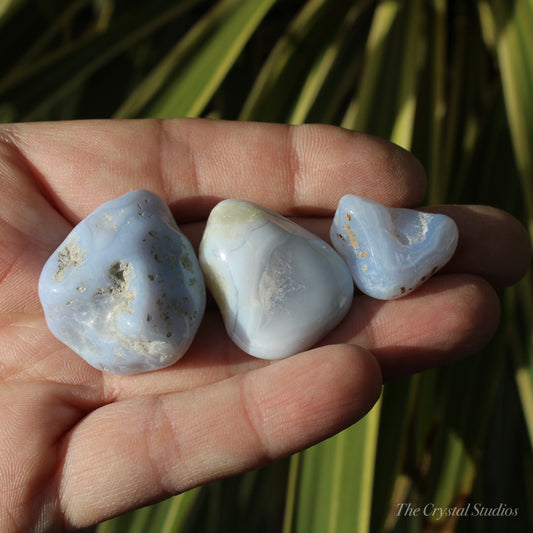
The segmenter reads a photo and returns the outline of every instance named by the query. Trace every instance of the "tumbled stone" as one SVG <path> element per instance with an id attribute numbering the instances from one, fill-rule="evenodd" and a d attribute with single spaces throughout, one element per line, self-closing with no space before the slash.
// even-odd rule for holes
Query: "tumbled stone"
<path id="1" fill-rule="evenodd" d="M 202 274 L 190 243 L 177 226 L 167 205 L 156 194 L 138 189 L 102 205 L 76 226 L 45 264 L 39 282 L 39 294 L 49 328 L 55 336 L 97 369 L 117 374 L 134 374 L 166 367 L 177 361 L 188 349 L 200 324 L 205 309 L 205 287 Z"/>
<path id="2" fill-rule="evenodd" d="M 455 251 L 458 240 L 457 226 L 451 218 L 441 214 L 433 214 L 411 209 L 387 207 L 369 199 L 347 194 L 341 199 L 332 224 L 330 235 L 333 245 L 345 260 L 350 269 L 356 286 L 364 293 L 375 298 L 387 300 L 401 297 L 410 293 L 447 263 Z"/>
<path id="3" fill-rule="evenodd" d="M 347 267 L 331 247 L 315 235 L 278 214 L 251 203 L 239 200 L 225 200 L 218 204 L 210 214 L 200 247 L 199 258 L 206 282 L 219 306 L 230 338 L 244 351 L 259 358 L 279 359 L 310 348 L 341 321 L 350 307 L 353 294 L 353 283 Z"/>

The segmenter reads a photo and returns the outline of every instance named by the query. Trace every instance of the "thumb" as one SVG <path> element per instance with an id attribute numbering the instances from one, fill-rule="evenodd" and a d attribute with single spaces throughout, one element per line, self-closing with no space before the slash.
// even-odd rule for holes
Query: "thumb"
<path id="1" fill-rule="evenodd" d="M 378 399 L 381 389 L 381 374 L 379 365 L 371 353 L 362 348 L 350 345 L 336 345 L 317 348 L 253 371 L 192 390 L 130 399 L 101 407 L 85 418 L 72 433 L 67 449 L 61 489 L 63 512 L 67 522 L 76 527 L 85 526 L 216 479 L 241 473 L 300 450 L 326 438 L 350 425 L 363 416 Z"/>

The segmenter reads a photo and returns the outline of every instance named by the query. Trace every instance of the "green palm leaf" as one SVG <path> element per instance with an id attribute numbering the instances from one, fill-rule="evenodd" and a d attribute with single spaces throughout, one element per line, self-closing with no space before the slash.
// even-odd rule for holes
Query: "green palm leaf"
<path id="1" fill-rule="evenodd" d="M 0 55 L 0 121 L 101 117 L 147 117 L 200 116 L 293 123 L 323 122 L 377 134 L 413 151 L 428 170 L 428 202 L 490 203 L 511 211 L 533 230 L 533 0 L 422 1 L 378 0 L 156 0 L 152 2 L 109 0 L 0 0 L 0 43 L 5 53 Z M 429 504 L 443 509 L 506 505 L 520 509 L 516 520 L 503 524 L 519 532 L 533 529 L 530 501 L 533 486 L 533 288 L 531 275 L 518 286 L 502 293 L 502 328 L 484 352 L 464 361 L 386 385 L 380 402 L 361 422 L 318 445 L 261 470 L 205 486 L 99 525 L 98 533 L 267 531 L 339 533 L 394 531 L 485 531 L 489 527 L 483 517 L 457 516 L 442 522 L 436 515 L 409 516 L 399 511 L 407 507 L 422 509 Z"/>
<path id="2" fill-rule="evenodd" d="M 272 5 L 275 0 L 248 0 L 244 1 L 226 0 L 218 4 L 197 23 L 152 72 L 117 112 L 114 116 L 121 118 L 135 115 L 149 102 L 142 115 L 152 117 L 199 116 L 255 29 Z"/>

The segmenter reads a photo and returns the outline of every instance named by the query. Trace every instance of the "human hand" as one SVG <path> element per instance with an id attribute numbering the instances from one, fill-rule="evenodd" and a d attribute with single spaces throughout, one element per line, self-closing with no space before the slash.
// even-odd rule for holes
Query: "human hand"
<path id="1" fill-rule="evenodd" d="M 450 215 L 459 225 L 460 241 L 456 254 L 447 267 L 412 294 L 400 300 L 384 302 L 357 294 L 346 320 L 316 348 L 281 361 L 269 362 L 245 355 L 228 339 L 217 309 L 209 305 L 195 341 L 184 358 L 168 369 L 134 376 L 115 376 L 96 371 L 51 335 L 47 328 L 37 294 L 37 283 L 43 263 L 76 224 L 100 204 L 133 189 L 150 189 L 168 202 L 182 230 L 197 248 L 208 213 L 218 200 L 230 197 L 246 199 L 287 215 L 327 240 L 331 217 L 341 195 L 349 193 L 370 197 L 387 205 L 416 207 L 425 195 L 425 177 L 414 157 L 385 141 L 327 126 L 286 126 L 182 119 L 165 121 L 104 121 L 1 126 L 0 137 L 0 526 L 2 532 L 56 531 L 86 526 L 212 480 L 249 470 L 318 442 L 355 422 L 369 410 L 380 394 L 382 380 L 436 366 L 479 350 L 493 334 L 499 318 L 499 304 L 493 287 L 514 284 L 524 274 L 531 254 L 525 230 L 509 215 L 488 207 L 444 206 L 431 209 Z"/>

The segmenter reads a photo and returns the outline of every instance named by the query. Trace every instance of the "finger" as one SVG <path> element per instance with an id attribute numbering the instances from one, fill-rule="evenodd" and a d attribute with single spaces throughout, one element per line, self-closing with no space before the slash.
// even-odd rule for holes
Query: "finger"
<path id="1" fill-rule="evenodd" d="M 274 362 L 251 356 L 240 349 L 229 337 L 226 331 L 220 314 L 216 308 L 208 310 L 193 342 L 186 354 L 174 364 L 160 371 L 128 376 L 122 376 L 105 373 L 101 375 L 101 381 L 96 379 L 95 384 L 99 389 L 103 403 L 127 399 L 144 394 L 163 394 L 171 392 L 185 391 L 211 384 L 268 366 Z"/>
<path id="2" fill-rule="evenodd" d="M 372 351 L 381 365 L 386 380 L 438 366 L 479 351 L 493 335 L 499 321 L 499 301 L 493 289 L 482 278 L 461 274 L 447 274 L 432 278 L 418 290 L 403 298 L 387 302 L 373 299 L 363 295 L 357 295 L 348 314 L 338 328 L 320 342 L 321 346 L 342 343 L 360 345 Z M 90 386 L 103 404 L 145 395 L 182 391 L 207 385 L 258 369 L 271 363 L 245 354 L 227 336 L 220 316 L 216 308 L 207 311 L 199 331 L 187 354 L 175 364 L 163 370 L 132 376 L 115 376 L 94 370 L 74 353 L 53 338 L 42 321 L 35 318 L 20 325 L 20 329 L 31 329 L 32 333 L 23 344 L 16 336 L 17 328 L 11 328 L 13 335 L 6 338 L 2 368 L 3 376 L 19 380 L 34 378 L 47 370 L 57 381 Z M 21 353 L 25 362 L 21 365 Z"/>
<path id="3" fill-rule="evenodd" d="M 459 274 L 449 274 L 432 278 L 418 290 L 403 298 L 392 301 L 380 301 L 361 295 L 356 296 L 348 314 L 338 327 L 321 341 L 318 345 L 345 344 L 360 345 L 372 352 L 381 365 L 384 379 L 388 380 L 442 365 L 477 352 L 486 345 L 495 332 L 499 319 L 499 301 L 493 289 L 482 278 Z M 244 354 L 226 335 L 219 314 L 214 309 L 208 315 L 188 353 L 174 365 L 162 371 L 127 377 L 104 375 L 103 402 L 134 397 L 139 394 L 161 393 L 198 387 L 249 371 L 272 363 Z"/>
<path id="4" fill-rule="evenodd" d="M 527 230 L 511 215 L 498 209 L 487 206 L 471 206 L 448 205 L 427 207 L 423 210 L 447 214 L 457 223 L 459 231 L 459 241 L 457 249 L 449 264 L 440 273 L 467 273 L 480 276 L 497 288 L 513 285 L 521 279 L 529 267 L 531 259 L 531 245 Z M 37 244 L 31 248 L 19 237 L 18 232 L 11 232 L 6 229 L 3 233 L 4 237 L 0 247 L 5 250 L 0 256 L 0 279 L 3 279 L 0 289 L 0 313 L 9 310 L 40 310 L 40 304 L 35 291 L 31 292 L 23 289 L 32 286 L 42 267 L 43 262 L 58 243 L 50 241 L 37 257 L 35 253 Z M 331 223 L 331 217 L 296 217 L 292 219 L 329 243 L 329 230 Z M 204 222 L 198 223 L 182 224 L 181 228 L 191 241 L 197 251 L 205 226 Z"/>
<path id="5" fill-rule="evenodd" d="M 361 296 L 357 297 L 348 316 L 323 342 L 344 342 L 357 344 L 372 350 L 379 362 L 386 380 L 432 368 L 472 354 L 484 347 L 496 331 L 500 315 L 499 300 L 493 288 L 480 277 L 461 274 L 451 274 L 433 277 L 423 286 L 404 298 L 391 301 L 381 301 Z"/>
<path id="6" fill-rule="evenodd" d="M 63 438 L 66 428 L 71 428 L 80 418 L 96 407 L 91 390 L 81 387 L 74 388 L 55 383 L 51 380 L 35 381 L 10 386 L 3 381 L 0 390 L 0 488 L 0 532 L 17 531 L 23 532 L 52 530 L 51 524 L 56 523 L 57 503 L 54 480 L 61 462 L 61 457 L 57 452 L 57 443 Z"/>
<path id="7" fill-rule="evenodd" d="M 425 181 L 423 170 L 415 158 L 400 148 L 380 139 L 329 126 L 290 127 L 281 125 L 180 119 L 164 121 L 97 121 L 3 125 L 0 129 L 0 183 L 3 193 L 0 205 L 2 213 L 0 255 L 0 312 L 36 312 L 39 308 L 35 281 L 46 258 L 66 236 L 71 227 L 102 203 L 135 188 L 149 188 L 169 202 L 179 222 L 206 217 L 211 207 L 221 198 L 238 197 L 255 201 L 281 212 L 332 212 L 340 196 L 348 190 L 394 205 L 409 205 L 418 202 L 424 193 Z"/>
<path id="8" fill-rule="evenodd" d="M 449 264 L 440 272 L 445 273 L 466 273 L 481 276 L 494 286 L 499 288 L 512 285 L 521 279 L 529 267 L 531 259 L 531 246 L 529 236 L 523 225 L 510 214 L 496 208 L 485 206 L 457 205 L 445 205 L 421 208 L 425 211 L 444 214 L 451 217 L 456 222 L 459 232 L 459 241 L 457 249 Z M 313 232 L 325 241 L 330 243 L 329 234 L 332 219 L 329 217 L 294 217 L 292 220 Z M 197 250 L 206 224 L 198 223 L 181 226 Z"/>
<path id="9" fill-rule="evenodd" d="M 459 236 L 458 246 L 451 260 L 441 273 L 465 273 L 481 276 L 494 286 L 498 288 L 509 286 L 518 282 L 525 274 L 530 265 L 532 252 L 529 235 L 523 225 L 510 214 L 494 207 L 469 205 L 441 205 L 421 208 L 425 211 L 444 214 L 452 218 L 457 224 Z M 330 219 L 307 219 L 295 220 L 329 242 Z"/>
<path id="10" fill-rule="evenodd" d="M 204 218 L 219 199 L 234 197 L 250 200 L 284 213 L 322 209 L 330 212 L 335 209 L 338 198 L 347 192 L 368 196 L 390 205 L 416 205 L 425 193 L 425 177 L 421 166 L 413 156 L 387 141 L 331 126 L 319 125 L 288 126 L 284 125 L 187 119 L 172 119 L 163 121 L 96 121 L 11 125 L 2 127 L 4 136 L 8 136 L 33 170 L 33 174 L 57 209 L 74 224 L 103 202 L 136 188 L 147 188 L 160 195 L 172 206 L 179 222 Z"/>
<path id="11" fill-rule="evenodd" d="M 449 216 L 456 222 L 459 232 L 459 239 L 457 249 L 452 259 L 442 272 L 461 272 L 474 274 L 482 277 L 494 286 L 498 288 L 509 286 L 518 282 L 525 274 L 530 265 L 532 252 L 530 238 L 525 228 L 510 214 L 498 209 L 487 206 L 469 206 L 448 205 L 431 207 L 424 210 L 445 214 Z"/>
<path id="12" fill-rule="evenodd" d="M 109 405 L 97 410 L 80 422 L 65 443 L 65 459 L 59 493 L 65 520 L 71 526 L 82 527 L 215 479 L 240 473 L 301 449 L 319 441 L 353 423 L 369 410 L 380 394 L 381 380 L 379 368 L 371 354 L 362 349 L 348 346 L 332 346 L 301 354 L 268 367 L 189 392 L 139 398 Z M 112 501 L 108 496 L 111 492 L 116 496 Z"/>

